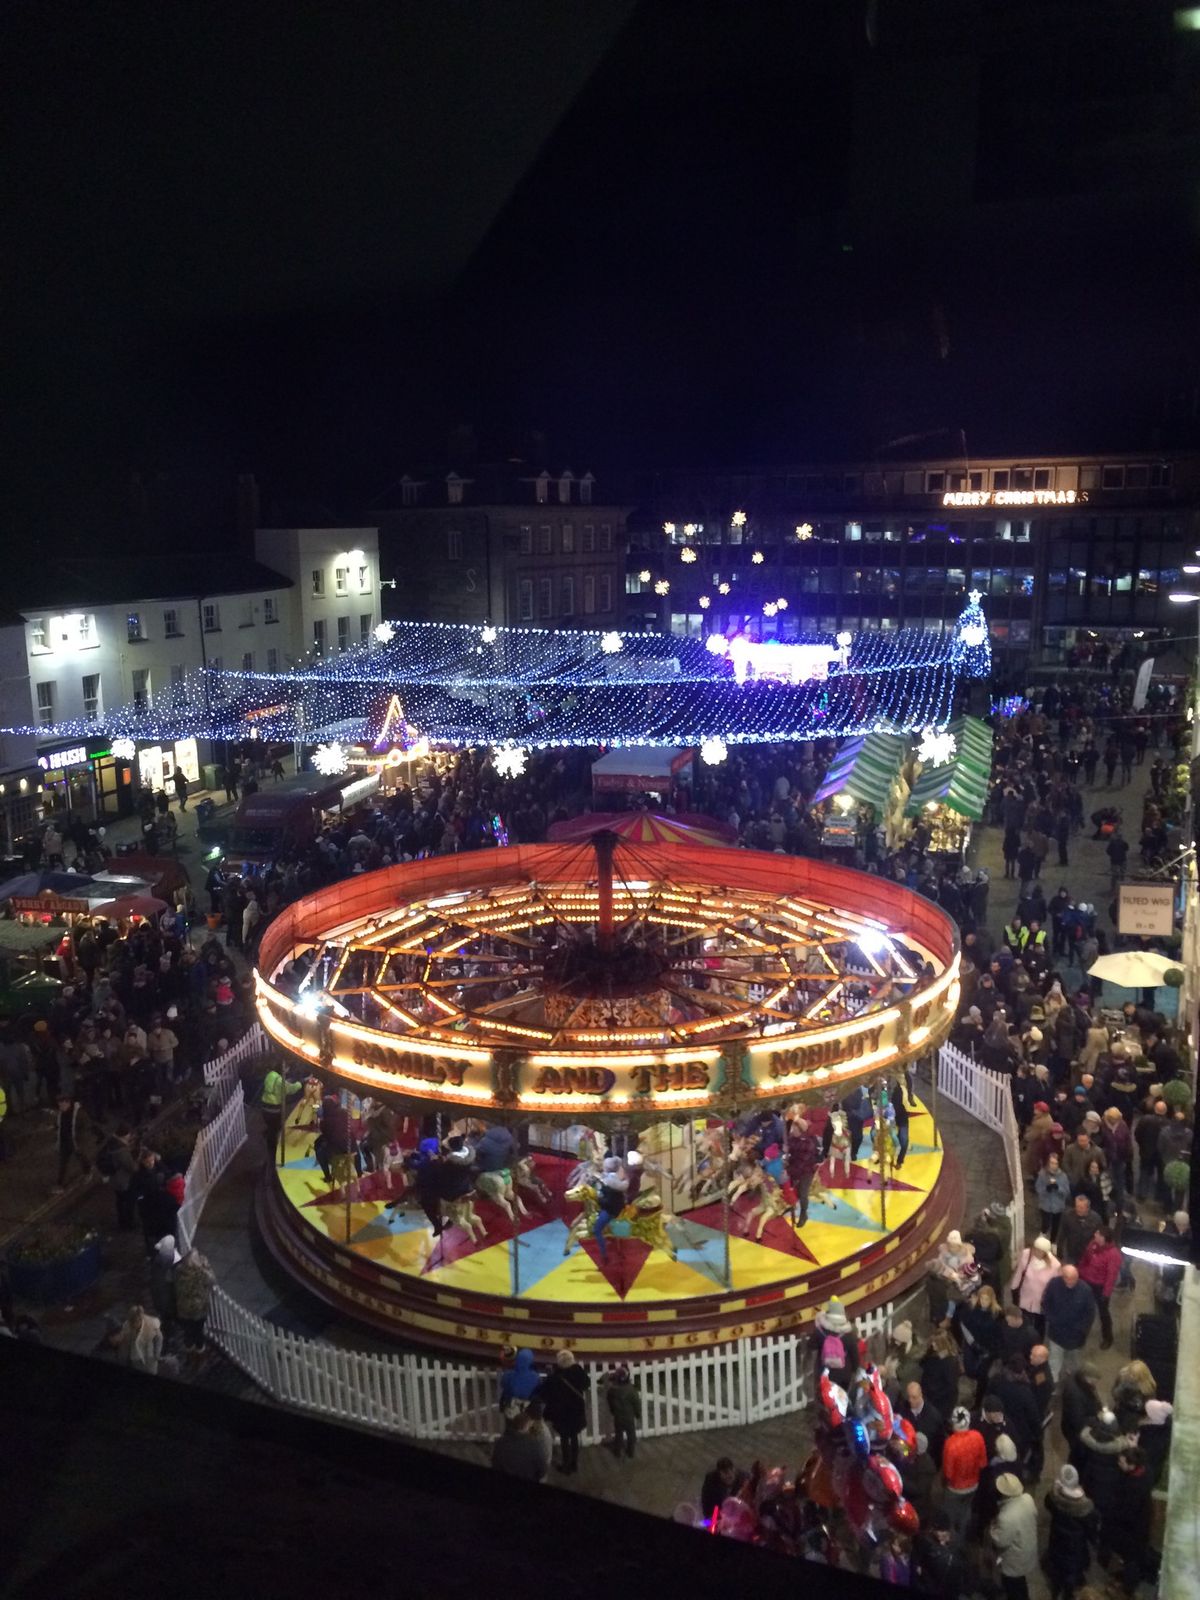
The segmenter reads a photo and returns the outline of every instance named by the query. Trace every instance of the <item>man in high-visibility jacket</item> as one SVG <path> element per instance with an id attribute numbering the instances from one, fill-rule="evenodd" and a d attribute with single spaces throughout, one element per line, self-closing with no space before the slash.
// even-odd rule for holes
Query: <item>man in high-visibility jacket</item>
<path id="1" fill-rule="evenodd" d="M 1023 948 L 1023 937 L 1025 930 L 1018 919 L 1015 918 L 1003 927 L 1003 939 L 1005 944 L 1014 955 L 1018 955 Z"/>
<path id="2" fill-rule="evenodd" d="M 302 1091 L 303 1086 L 301 1082 L 289 1080 L 277 1066 L 272 1066 L 267 1072 L 261 1092 L 260 1101 L 264 1135 L 270 1159 L 274 1160 L 278 1145 L 286 1100 Z"/>

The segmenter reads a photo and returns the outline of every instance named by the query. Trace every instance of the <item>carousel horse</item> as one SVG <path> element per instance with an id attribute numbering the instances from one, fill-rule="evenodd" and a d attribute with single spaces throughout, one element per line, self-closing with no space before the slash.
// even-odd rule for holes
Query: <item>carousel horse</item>
<path id="1" fill-rule="evenodd" d="M 552 1198 L 551 1191 L 538 1175 L 533 1157 L 525 1156 L 516 1163 L 512 1171 L 514 1187 L 518 1190 L 525 1189 L 534 1195 L 540 1204 L 545 1205 L 549 1204 Z"/>
<path id="2" fill-rule="evenodd" d="M 469 1194 L 459 1199 L 441 1199 L 440 1205 L 443 1222 L 459 1228 L 468 1234 L 474 1244 L 476 1241 L 476 1228 L 480 1239 L 486 1235 L 486 1229 L 475 1209 L 473 1196 Z"/>
<path id="3" fill-rule="evenodd" d="M 755 1238 L 761 1240 L 765 1227 L 769 1221 L 787 1217 L 794 1223 L 794 1210 L 797 1196 L 790 1183 L 779 1184 L 769 1178 L 759 1188 L 757 1202 L 744 1219 L 743 1233 L 748 1236 L 755 1216 L 760 1217 Z"/>
<path id="4" fill-rule="evenodd" d="M 504 1168 L 479 1174 L 475 1182 L 475 1192 L 500 1208 L 511 1222 L 515 1221 L 515 1212 L 527 1217 L 528 1212 L 514 1183 L 513 1169 Z"/>
<path id="5" fill-rule="evenodd" d="M 852 1163 L 851 1144 L 845 1113 L 838 1109 L 829 1113 L 833 1131 L 828 1160 L 831 1173 L 840 1161 L 843 1165 L 846 1180 L 850 1179 Z"/>
<path id="6" fill-rule="evenodd" d="M 895 1112 L 889 1104 L 883 1114 L 876 1114 L 874 1129 L 874 1149 L 873 1160 L 879 1167 L 881 1174 L 886 1175 L 894 1170 L 898 1152 L 898 1147 L 895 1131 Z"/>
<path id="7" fill-rule="evenodd" d="M 762 1194 L 771 1180 L 760 1163 L 747 1155 L 743 1159 L 736 1170 L 733 1180 L 729 1185 L 728 1196 L 731 1206 L 744 1195 L 752 1192 Z"/>
<path id="8" fill-rule="evenodd" d="M 612 1236 L 618 1238 L 626 1234 L 654 1248 L 661 1248 L 675 1258 L 676 1252 L 667 1232 L 666 1223 L 674 1220 L 665 1210 L 657 1189 L 649 1188 L 642 1191 L 635 1202 L 625 1206 L 620 1215 L 613 1220 Z M 572 1222 L 564 1246 L 564 1256 L 568 1255 L 574 1245 L 592 1234 L 600 1210 L 596 1189 L 588 1183 L 567 1190 L 563 1198 L 570 1204 L 581 1204 L 582 1210 Z"/>
<path id="9" fill-rule="evenodd" d="M 578 1162 L 569 1174 L 566 1187 L 570 1189 L 575 1188 L 597 1175 L 601 1169 L 605 1151 L 605 1142 L 595 1130 L 581 1127 L 578 1148 Z"/>
<path id="10" fill-rule="evenodd" d="M 732 1136 L 727 1150 L 724 1129 L 717 1128 L 706 1131 L 697 1142 L 702 1153 L 697 1162 L 697 1176 L 692 1188 L 692 1199 L 696 1200 L 704 1194 L 718 1194 L 731 1180 L 734 1173 L 747 1157 L 748 1143 L 739 1136 Z"/>

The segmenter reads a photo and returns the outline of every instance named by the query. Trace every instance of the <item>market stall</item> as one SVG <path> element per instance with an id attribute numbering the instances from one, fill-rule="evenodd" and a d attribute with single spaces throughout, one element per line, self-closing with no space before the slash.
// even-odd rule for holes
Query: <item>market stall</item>
<path id="1" fill-rule="evenodd" d="M 947 742 L 943 759 L 929 759 L 922 763 L 906 808 L 909 818 L 920 818 L 930 830 L 929 853 L 962 857 L 968 847 L 972 824 L 982 819 L 987 806 L 992 762 L 992 730 L 977 718 L 963 716 L 951 724 L 948 732 L 954 743 Z"/>
<path id="2" fill-rule="evenodd" d="M 822 811 L 823 823 L 822 845 L 827 849 L 854 849 L 862 843 L 866 832 L 883 822 L 889 836 L 902 814 L 909 790 L 902 774 L 906 753 L 906 742 L 897 735 L 873 733 L 848 742 L 838 753 L 814 799 Z"/>

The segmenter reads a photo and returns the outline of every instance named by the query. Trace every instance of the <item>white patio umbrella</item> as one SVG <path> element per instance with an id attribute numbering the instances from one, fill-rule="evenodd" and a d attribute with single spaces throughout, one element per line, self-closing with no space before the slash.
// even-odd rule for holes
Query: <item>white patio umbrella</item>
<path id="1" fill-rule="evenodd" d="M 1155 953 L 1131 950 L 1112 953 L 1098 958 L 1088 970 L 1088 976 L 1099 978 L 1116 986 L 1133 989 L 1152 988 L 1162 984 L 1165 972 L 1178 965 L 1177 961 Z"/>

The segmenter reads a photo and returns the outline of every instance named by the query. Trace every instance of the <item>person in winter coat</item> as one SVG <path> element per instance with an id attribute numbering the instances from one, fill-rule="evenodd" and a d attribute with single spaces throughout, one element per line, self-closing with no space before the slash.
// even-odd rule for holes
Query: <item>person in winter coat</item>
<path id="1" fill-rule="evenodd" d="M 1000 1477 L 1007 1473 L 1019 1474 L 1020 1470 L 1017 1447 L 1009 1435 L 1002 1432 L 995 1436 L 989 1462 L 981 1475 L 974 1506 L 974 1532 L 983 1533 L 989 1528 L 999 1509 L 1001 1501 L 997 1486 Z"/>
<path id="2" fill-rule="evenodd" d="M 1084 1457 L 1084 1447 L 1081 1441 L 1082 1428 L 1095 1420 L 1105 1405 L 1100 1389 L 1100 1372 L 1092 1363 L 1085 1363 L 1066 1377 L 1061 1386 L 1062 1402 L 1060 1425 L 1071 1463 L 1079 1468 Z"/>
<path id="3" fill-rule="evenodd" d="M 1102 1219 L 1092 1208 L 1091 1202 L 1087 1194 L 1076 1191 L 1071 1208 L 1065 1212 L 1060 1225 L 1056 1251 L 1063 1266 L 1079 1264 L 1089 1241 L 1101 1225 Z"/>
<path id="4" fill-rule="evenodd" d="M 163 1347 L 161 1325 L 157 1319 L 147 1314 L 139 1304 L 130 1308 L 128 1316 L 117 1337 L 118 1357 L 133 1368 L 152 1374 L 156 1374 Z"/>
<path id="5" fill-rule="evenodd" d="M 1045 1164 L 1038 1173 L 1034 1185 L 1039 1207 L 1042 1230 L 1053 1246 L 1057 1239 L 1062 1217 L 1071 1198 L 1070 1181 L 1062 1170 L 1058 1155 L 1050 1154 Z"/>
<path id="6" fill-rule="evenodd" d="M 1114 1555 L 1122 1562 L 1121 1583 L 1126 1593 L 1135 1593 L 1142 1576 L 1150 1530 L 1151 1497 L 1154 1485 L 1142 1449 L 1130 1444 L 1117 1456 L 1117 1471 L 1111 1499 L 1097 1502 L 1101 1526 L 1097 1556 L 1102 1565 L 1107 1565 L 1110 1555 Z"/>
<path id="7" fill-rule="evenodd" d="M 135 1228 L 136 1214 L 138 1165 L 133 1150 L 133 1133 L 127 1125 L 120 1125 L 108 1139 L 97 1157 L 98 1168 L 112 1189 L 115 1203 L 118 1231 L 131 1231 Z"/>
<path id="8" fill-rule="evenodd" d="M 169 1330 L 176 1317 L 175 1265 L 178 1259 L 174 1236 L 166 1235 L 156 1242 L 150 1264 L 151 1299 L 161 1324 Z"/>
<path id="9" fill-rule="evenodd" d="M 1108 1231 L 1102 1228 L 1096 1231 L 1086 1246 L 1079 1267 L 1079 1276 L 1093 1294 L 1101 1328 L 1101 1349 L 1109 1349 L 1113 1343 L 1113 1330 L 1110 1303 L 1122 1266 L 1122 1253 Z"/>
<path id="10" fill-rule="evenodd" d="M 958 1384 L 963 1368 L 954 1339 L 948 1332 L 939 1329 L 933 1336 L 928 1350 L 921 1362 L 921 1386 L 927 1399 L 944 1418 L 949 1417 L 958 1403 Z"/>
<path id="11" fill-rule="evenodd" d="M 632 1381 L 628 1367 L 622 1364 L 614 1372 L 606 1385 L 605 1396 L 614 1429 L 613 1451 L 618 1457 L 623 1453 L 630 1458 L 634 1457 L 638 1425 L 641 1419 L 641 1394 L 638 1385 Z"/>
<path id="12" fill-rule="evenodd" d="M 1032 1245 L 1022 1251 L 1009 1286 L 1020 1308 L 1033 1318 L 1039 1332 L 1043 1329 L 1042 1306 L 1047 1285 L 1058 1276 L 1061 1269 L 1058 1258 L 1053 1254 L 1050 1240 L 1044 1235 L 1039 1235 Z"/>
<path id="13" fill-rule="evenodd" d="M 204 1351 L 204 1328 L 216 1279 L 214 1270 L 207 1258 L 198 1249 L 191 1249 L 179 1262 L 175 1269 L 174 1281 L 176 1312 L 183 1332 L 185 1353 L 190 1357 L 198 1357 Z"/>
<path id="14" fill-rule="evenodd" d="M 1004 1320 L 999 1300 L 990 1286 L 982 1285 L 967 1302 L 961 1302 L 956 1310 L 955 1325 L 961 1339 L 963 1365 L 966 1375 L 976 1382 L 976 1405 L 986 1391 L 987 1378 L 992 1364 L 999 1354 L 1001 1333 Z"/>
<path id="15" fill-rule="evenodd" d="M 964 1407 L 955 1407 L 951 1414 L 951 1431 L 944 1443 L 941 1468 L 945 1493 L 942 1505 L 950 1519 L 953 1531 L 959 1537 L 965 1536 L 981 1475 L 989 1461 L 983 1437 L 971 1425 L 970 1412 Z"/>
<path id="16" fill-rule="evenodd" d="M 803 1118 L 797 1118 L 792 1122 L 786 1145 L 785 1165 L 788 1178 L 797 1196 L 797 1220 L 800 1225 L 807 1223 L 809 1196 L 815 1174 L 820 1164 L 821 1156 L 820 1144 Z"/>
<path id="17" fill-rule="evenodd" d="M 513 1366 L 505 1374 L 502 1380 L 500 1394 L 500 1408 L 507 1415 L 516 1409 L 523 1409 L 526 1402 L 532 1398 L 542 1382 L 541 1376 L 535 1371 L 533 1351 L 527 1348 L 518 1348 Z"/>
<path id="18" fill-rule="evenodd" d="M 524 1411 L 507 1417 L 503 1433 L 494 1441 L 491 1460 L 492 1467 L 506 1474 L 530 1482 L 541 1482 L 545 1475 L 546 1469 L 542 1447 Z"/>
<path id="19" fill-rule="evenodd" d="M 935 1513 L 928 1524 L 922 1519 L 922 1530 L 913 1546 L 914 1589 L 943 1600 L 958 1600 L 959 1596 L 969 1592 L 969 1568 L 961 1543 L 954 1535 L 949 1515 L 944 1510 Z"/>
<path id="20" fill-rule="evenodd" d="M 1139 1426 L 1145 1413 L 1147 1403 L 1157 1395 L 1156 1381 L 1145 1362 L 1135 1358 L 1121 1368 L 1114 1383 L 1112 1404 L 1117 1417 L 1119 1427 L 1122 1432 L 1131 1433 Z"/>
<path id="21" fill-rule="evenodd" d="M 1123 1451 L 1132 1447 L 1135 1441 L 1119 1427 L 1115 1413 L 1110 1408 L 1102 1408 L 1094 1419 L 1082 1427 L 1079 1437 L 1081 1459 L 1079 1469 L 1082 1484 L 1102 1517 L 1113 1514 L 1120 1497 L 1120 1472 L 1117 1459 Z"/>
<path id="22" fill-rule="evenodd" d="M 566 1475 L 578 1471 L 580 1437 L 586 1424 L 586 1399 L 591 1379 L 569 1349 L 558 1351 L 555 1368 L 539 1387 L 534 1396 L 544 1404 L 546 1418 L 558 1434 L 560 1441 L 560 1468 Z"/>
<path id="23" fill-rule="evenodd" d="M 1059 1276 L 1047 1286 L 1043 1299 L 1047 1343 L 1050 1355 L 1050 1366 L 1056 1383 L 1060 1381 L 1064 1370 L 1073 1370 L 1081 1362 L 1083 1349 L 1095 1318 L 1096 1308 L 1090 1289 L 1080 1281 L 1078 1270 L 1074 1265 L 1065 1265 Z"/>
<path id="24" fill-rule="evenodd" d="M 1157 1484 L 1170 1450 L 1173 1416 L 1173 1406 L 1168 1402 L 1153 1398 L 1146 1401 L 1145 1410 L 1138 1427 L 1138 1443 L 1144 1454 L 1152 1483 Z"/>
<path id="25" fill-rule="evenodd" d="M 1047 1100 L 1039 1099 L 1033 1104 L 1033 1116 L 1022 1138 L 1022 1167 L 1027 1180 L 1033 1182 L 1040 1167 L 1043 1142 L 1052 1129 L 1053 1119 Z"/>
<path id="26" fill-rule="evenodd" d="M 993 1377 L 993 1390 L 1003 1406 L 1006 1430 L 1015 1443 L 1021 1462 L 1026 1461 L 1039 1441 L 1041 1433 L 1041 1415 L 1027 1373 L 1026 1363 L 1018 1357 L 1014 1357 L 1005 1363 L 1001 1371 Z"/>
<path id="27" fill-rule="evenodd" d="M 1072 1600 L 1076 1590 L 1085 1582 L 1090 1565 L 1092 1548 L 1099 1538 L 1100 1520 L 1093 1503 L 1082 1488 L 1077 1470 L 1068 1463 L 1061 1468 L 1044 1501 L 1050 1520 L 1049 1533 L 1044 1563 L 1052 1600 Z"/>
<path id="28" fill-rule="evenodd" d="M 991 1541 L 998 1553 L 1000 1581 L 1006 1600 L 1029 1600 L 1028 1578 L 1036 1571 L 1038 1563 L 1037 1516 L 1033 1499 L 1024 1489 L 1019 1477 L 1012 1473 L 1005 1473 L 998 1478 L 997 1489 L 1001 1499 L 1000 1509 L 989 1530 Z"/>
<path id="29" fill-rule="evenodd" d="M 475 1146 L 475 1165 L 482 1174 L 513 1168 L 518 1158 L 516 1139 L 510 1130 L 497 1124 L 488 1127 Z"/>

